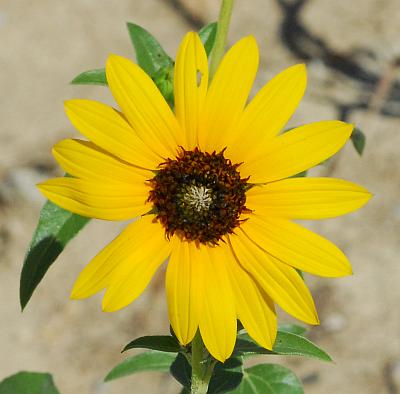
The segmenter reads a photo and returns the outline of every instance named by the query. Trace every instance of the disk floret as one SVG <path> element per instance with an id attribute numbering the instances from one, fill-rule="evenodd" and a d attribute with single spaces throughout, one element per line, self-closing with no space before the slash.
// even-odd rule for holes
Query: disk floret
<path id="1" fill-rule="evenodd" d="M 245 207 L 246 197 L 245 193 L 248 188 L 247 179 L 242 179 L 238 170 L 239 164 L 232 164 L 230 160 L 224 157 L 224 151 L 211 153 L 203 152 L 196 148 L 191 151 L 181 150 L 178 156 L 174 159 L 169 159 L 161 165 L 154 178 L 150 180 L 151 189 L 148 200 L 153 204 L 153 210 L 156 215 L 156 219 L 164 226 L 167 236 L 178 235 L 182 240 L 215 245 L 220 241 L 223 235 L 231 233 L 240 223 L 240 215 L 248 209 Z"/>

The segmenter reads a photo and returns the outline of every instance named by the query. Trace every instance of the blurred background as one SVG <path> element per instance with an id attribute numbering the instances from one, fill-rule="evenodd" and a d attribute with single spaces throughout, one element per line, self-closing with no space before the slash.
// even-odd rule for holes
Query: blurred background
<path id="1" fill-rule="evenodd" d="M 0 0 L 0 89 L 2 97 L 0 113 L 0 379 L 20 370 L 50 371 L 62 394 L 178 393 L 178 386 L 170 377 L 154 373 L 142 374 L 103 384 L 102 379 L 111 368 L 127 356 L 119 353 L 125 344 L 139 335 L 167 333 L 168 328 L 162 271 L 136 303 L 118 313 L 107 314 L 101 312 L 101 294 L 86 301 L 70 301 L 68 297 L 73 281 L 84 266 L 124 225 L 93 220 L 70 245 L 50 270 L 21 315 L 18 298 L 19 276 L 25 252 L 37 222 L 39 212 L 44 200 L 34 186 L 39 181 L 61 173 L 51 156 L 51 146 L 58 140 L 77 135 L 63 113 L 63 100 L 78 97 L 95 99 L 113 104 L 107 88 L 92 86 L 70 86 L 69 81 L 82 71 L 102 67 L 110 52 L 134 58 L 125 23 L 129 21 L 142 25 L 158 38 L 173 58 L 185 31 L 194 30 L 218 17 L 218 0 Z M 311 360 L 271 358 L 270 362 L 282 362 L 291 367 L 302 380 L 307 394 L 328 393 L 355 394 L 400 393 L 400 272 L 399 265 L 400 223 L 400 8 L 398 0 L 237 0 L 231 27 L 230 43 L 247 34 L 254 34 L 260 46 L 261 64 L 255 88 L 259 88 L 276 73 L 295 63 L 306 62 L 308 69 L 308 91 L 290 125 L 296 125 L 324 119 L 341 119 L 356 124 L 368 137 L 363 157 L 359 157 L 350 143 L 328 165 L 314 169 L 313 174 L 337 177 L 355 181 L 368 188 L 376 196 L 365 208 L 346 217 L 310 223 L 310 227 L 338 244 L 351 260 L 355 275 L 342 279 L 305 278 L 311 287 L 320 314 L 321 326 L 310 329 L 310 338 L 328 351 L 335 361 L 333 365 Z"/>

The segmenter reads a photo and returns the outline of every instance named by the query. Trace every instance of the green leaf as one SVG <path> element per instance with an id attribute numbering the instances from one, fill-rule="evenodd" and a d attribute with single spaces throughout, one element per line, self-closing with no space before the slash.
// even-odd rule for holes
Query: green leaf
<path id="1" fill-rule="evenodd" d="M 243 364 L 242 358 L 240 357 L 232 357 L 228 359 L 223 363 L 219 362 L 216 365 L 214 370 L 224 369 L 225 370 L 234 370 L 241 371 Z"/>
<path id="2" fill-rule="evenodd" d="M 90 219 L 74 214 L 59 207 L 51 202 L 47 201 L 41 211 L 38 224 L 25 258 L 21 274 L 20 283 L 20 303 L 23 310 L 31 297 L 34 291 L 44 276 L 47 271 L 72 238 L 87 224 Z"/>
<path id="3" fill-rule="evenodd" d="M 273 350 L 276 354 L 283 355 L 293 355 L 304 356 L 330 362 L 332 361 L 331 357 L 323 350 L 306 338 L 302 336 L 295 334 L 283 331 L 279 331 L 274 345 Z"/>
<path id="4" fill-rule="evenodd" d="M 126 376 L 140 372 L 147 371 L 151 371 L 168 372 L 171 365 L 175 358 L 175 355 L 170 353 L 165 352 L 153 351 L 149 351 L 128 358 L 119 364 L 110 371 L 104 379 L 106 382 L 109 381 Z"/>
<path id="5" fill-rule="evenodd" d="M 178 354 L 173 362 L 170 367 L 170 373 L 186 390 L 190 390 L 191 384 L 191 380 L 192 370 L 191 366 L 186 358 L 182 353 L 178 353 Z"/>
<path id="6" fill-rule="evenodd" d="M 242 366 L 243 364 L 241 358 L 232 357 L 224 363 L 218 363 L 215 367 L 210 381 L 208 390 L 207 394 L 218 394 L 230 392 L 234 389 L 240 384 L 243 377 Z"/>
<path id="7" fill-rule="evenodd" d="M 354 128 L 352 132 L 351 139 L 352 142 L 355 149 L 360 156 L 361 156 L 364 150 L 366 142 L 366 137 L 364 133 L 358 128 Z"/>
<path id="8" fill-rule="evenodd" d="M 146 30 L 138 25 L 131 23 L 127 23 L 128 31 L 136 53 L 137 64 L 150 76 L 155 76 L 158 70 L 164 68 L 169 68 L 173 66 L 173 61 L 167 54 L 156 39 Z"/>
<path id="9" fill-rule="evenodd" d="M 74 78 L 70 83 L 76 85 L 95 85 L 108 86 L 105 69 L 101 68 L 102 69 L 96 69 L 83 72 Z"/>
<path id="10" fill-rule="evenodd" d="M 159 69 L 152 78 L 154 82 L 157 86 L 163 96 L 172 109 L 173 108 L 174 98 L 174 84 L 173 80 L 174 70 L 172 66 L 171 67 Z"/>
<path id="11" fill-rule="evenodd" d="M 23 371 L 13 375 L 7 378 L 0 382 L 0 394 L 59 394 L 51 375 L 47 373 L 27 372 Z"/>
<path id="12" fill-rule="evenodd" d="M 300 380 L 294 375 L 294 373 L 287 368 L 280 365 L 272 364 L 261 364 L 245 369 L 243 379 L 241 383 L 231 394 L 304 394 Z"/>
<path id="13" fill-rule="evenodd" d="M 263 348 L 258 345 L 249 337 L 247 333 L 241 334 L 238 337 L 235 347 L 235 354 L 242 354 L 246 356 L 260 354 L 290 355 L 291 356 L 302 356 L 319 359 L 325 361 L 332 361 L 329 355 L 319 347 L 303 336 L 292 333 L 279 330 L 277 336 L 274 346 L 272 351 Z"/>
<path id="14" fill-rule="evenodd" d="M 249 356 L 261 354 L 277 354 L 262 347 L 257 344 L 249 337 L 247 333 L 243 334 L 239 334 L 238 338 L 237 338 L 234 350 L 234 355 L 238 355 Z"/>
<path id="15" fill-rule="evenodd" d="M 279 326 L 279 331 L 284 332 L 296 334 L 302 336 L 307 333 L 307 329 L 306 327 L 295 324 L 283 324 Z"/>
<path id="16" fill-rule="evenodd" d="M 243 373 L 234 371 L 224 370 L 219 371 L 219 372 L 212 376 L 207 393 L 208 394 L 219 394 L 226 393 L 230 392 L 240 385 L 243 378 Z"/>
<path id="17" fill-rule="evenodd" d="M 213 22 L 208 24 L 202 28 L 200 29 L 198 33 L 203 44 L 207 55 L 208 57 L 214 45 L 216 36 L 217 28 L 217 22 Z"/>
<path id="18" fill-rule="evenodd" d="M 144 348 L 161 351 L 168 352 L 178 352 L 182 349 L 177 339 L 171 336 L 147 336 L 141 337 L 136 339 L 132 341 L 127 345 L 125 347 L 122 352 L 124 352 L 127 350 L 135 348 Z"/>

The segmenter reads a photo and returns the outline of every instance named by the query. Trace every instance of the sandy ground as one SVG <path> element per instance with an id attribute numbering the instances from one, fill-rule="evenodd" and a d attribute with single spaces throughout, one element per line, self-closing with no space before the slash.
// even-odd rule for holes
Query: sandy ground
<path id="1" fill-rule="evenodd" d="M 36 182 L 59 172 L 50 154 L 51 145 L 59 139 L 76 135 L 63 113 L 63 99 L 75 97 L 91 98 L 111 103 L 110 93 L 102 87 L 73 87 L 67 83 L 82 70 L 102 67 L 109 52 L 133 56 L 125 25 L 127 20 L 143 25 L 157 36 L 173 56 L 183 34 L 198 22 L 215 20 L 217 13 L 218 1 L 107 0 L 1 0 L 0 5 L 0 86 L 2 94 L 0 140 L 0 378 L 21 370 L 51 371 L 62 394 L 177 393 L 179 387 L 167 375 L 145 374 L 106 384 L 101 381 L 109 369 L 124 358 L 119 352 L 122 346 L 139 335 L 165 333 L 168 329 L 162 272 L 141 298 L 129 308 L 114 314 L 105 314 L 100 311 L 100 296 L 81 302 L 69 302 L 68 295 L 74 279 L 87 261 L 119 231 L 121 224 L 91 222 L 51 269 L 22 315 L 18 304 L 18 282 L 23 257 L 44 200 L 34 188 Z M 341 116 L 340 109 L 362 102 L 369 105 L 347 112 L 347 120 L 355 123 L 366 133 L 368 140 L 364 156 L 360 159 L 349 144 L 328 166 L 314 172 L 356 181 L 370 189 L 375 196 L 365 209 L 342 218 L 310 224 L 312 228 L 334 241 L 346 252 L 353 264 L 355 275 L 346 279 L 331 280 L 307 277 L 317 303 L 322 325 L 311 330 L 311 338 L 330 352 L 336 364 L 325 364 L 311 360 L 279 360 L 289 365 L 304 381 L 306 393 L 377 394 L 400 394 L 400 298 L 399 243 L 400 239 L 399 98 L 387 99 L 398 76 L 400 8 L 397 0 L 358 0 L 350 1 L 308 0 L 297 20 L 315 37 L 323 40 L 325 52 L 312 41 L 302 40 L 299 45 L 308 52 L 307 56 L 295 51 L 291 41 L 282 41 L 279 35 L 285 19 L 281 0 L 237 0 L 230 38 L 232 42 L 244 34 L 254 34 L 261 47 L 261 67 L 257 81 L 258 87 L 279 70 L 298 62 L 306 61 L 309 73 L 309 87 L 305 98 L 292 121 L 292 125 Z M 362 70 L 340 67 L 340 59 L 354 62 L 370 73 L 363 79 Z M 372 76 L 381 81 L 378 88 Z M 297 2 L 286 0 L 287 6 Z M 334 56 L 327 56 L 326 47 Z"/>

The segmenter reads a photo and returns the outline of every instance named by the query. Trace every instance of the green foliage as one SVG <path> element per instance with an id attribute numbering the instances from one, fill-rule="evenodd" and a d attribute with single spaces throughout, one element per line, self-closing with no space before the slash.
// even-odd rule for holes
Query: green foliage
<path id="1" fill-rule="evenodd" d="M 103 67 L 99 69 L 90 70 L 83 72 L 74 78 L 70 83 L 76 85 L 95 85 L 108 86 L 105 70 Z"/>
<path id="2" fill-rule="evenodd" d="M 77 215 L 63 209 L 48 201 L 45 204 L 41 211 L 38 224 L 25 258 L 21 274 L 20 283 L 20 303 L 23 310 L 27 304 L 34 291 L 42 279 L 49 268 L 64 249 L 70 240 L 86 225 L 90 219 Z"/>
<path id="3" fill-rule="evenodd" d="M 208 56 L 210 55 L 211 51 L 214 46 L 216 36 L 217 28 L 217 22 L 214 22 L 207 25 L 200 29 L 198 33 L 203 44 L 207 55 Z"/>
<path id="4" fill-rule="evenodd" d="M 153 79 L 167 101 L 170 102 L 173 95 L 173 61 L 163 49 L 157 40 L 145 29 L 132 23 L 127 24 L 129 34 L 135 50 L 138 65 Z M 105 69 L 99 69 L 89 70 L 80 74 L 71 81 L 71 84 L 76 84 L 97 85 L 108 86 Z M 208 31 L 207 42 L 211 40 L 210 35 L 213 33 Z"/>
<path id="5" fill-rule="evenodd" d="M 243 376 L 242 368 L 243 364 L 241 358 L 231 358 L 224 363 L 217 363 L 214 369 L 213 374 L 210 381 L 208 390 L 207 394 L 219 394 L 231 392 L 233 390 L 238 387 L 242 380 Z"/>
<path id="6" fill-rule="evenodd" d="M 307 329 L 306 327 L 295 324 L 281 324 L 283 325 L 279 325 L 279 331 L 284 332 L 286 332 L 296 334 L 301 336 L 305 336 Z"/>
<path id="7" fill-rule="evenodd" d="M 130 342 L 123 350 L 123 352 L 130 349 L 137 348 L 144 348 L 166 352 L 178 352 L 181 350 L 181 346 L 176 338 L 171 336 L 145 336 L 136 339 Z"/>
<path id="8" fill-rule="evenodd" d="M 173 79 L 174 71 L 173 66 L 171 66 L 167 68 L 162 68 L 158 70 L 152 78 L 154 82 L 160 91 L 163 96 L 172 109 L 174 102 L 174 90 Z"/>
<path id="9" fill-rule="evenodd" d="M 171 104 L 173 101 L 173 70 L 174 62 L 168 54 L 164 50 L 158 41 L 145 29 L 133 23 L 127 23 L 128 31 L 135 50 L 137 62 L 154 81 L 166 100 Z M 81 73 L 72 80 L 70 84 L 79 85 L 93 85 L 108 86 L 105 69 L 101 68 L 86 71 Z M 217 23 L 215 22 L 205 26 L 199 31 L 199 35 L 204 45 L 207 55 L 209 55 L 214 45 L 217 27 Z"/>
<path id="10" fill-rule="evenodd" d="M 241 384 L 230 394 L 304 394 L 300 380 L 287 368 L 276 364 L 260 364 L 244 370 L 244 375 Z"/>
<path id="11" fill-rule="evenodd" d="M 159 42 L 145 29 L 132 23 L 127 24 L 130 37 L 136 53 L 137 62 L 153 80 L 170 106 L 173 107 L 174 98 L 173 85 L 174 62 L 168 54 L 164 50 Z M 208 56 L 214 44 L 216 32 L 217 23 L 212 23 L 200 29 L 199 34 Z"/>
<path id="12" fill-rule="evenodd" d="M 170 373 L 186 390 L 190 390 L 191 385 L 191 381 L 192 369 L 186 357 L 182 353 L 178 353 L 178 354 L 173 362 L 170 367 Z"/>
<path id="13" fill-rule="evenodd" d="M 230 392 L 239 385 L 243 377 L 242 368 L 242 362 L 240 358 L 231 358 L 224 363 L 218 362 L 215 367 L 209 384 L 207 394 L 220 394 Z M 190 392 L 192 369 L 190 364 L 185 356 L 180 352 L 171 366 L 170 371 L 172 375 L 183 387 L 182 393 Z M 208 363 L 212 362 L 209 358 L 206 362 Z"/>
<path id="14" fill-rule="evenodd" d="M 149 351 L 128 358 L 111 370 L 104 379 L 106 382 L 140 372 L 149 371 L 168 372 L 170 367 L 176 356 L 173 354 L 167 352 L 153 351 Z"/>
<path id="15" fill-rule="evenodd" d="M 364 133 L 358 128 L 354 127 L 351 137 L 351 140 L 355 149 L 360 156 L 361 156 L 364 150 L 366 142 L 366 137 Z"/>
<path id="16" fill-rule="evenodd" d="M 269 354 L 295 356 L 303 356 L 317 359 L 328 362 L 332 360 L 330 356 L 323 350 L 306 338 L 300 335 L 279 330 L 277 336 L 274 346 L 272 351 L 263 348 L 258 345 L 249 337 L 247 333 L 239 334 L 235 347 L 235 354 L 246 356 L 246 357 L 261 354 Z"/>
<path id="17" fill-rule="evenodd" d="M 292 394 L 303 393 L 300 382 L 291 371 L 278 365 L 266 364 L 244 369 L 242 359 L 261 354 L 299 356 L 304 356 L 325 361 L 331 361 L 330 356 L 324 351 L 303 336 L 307 332 L 305 327 L 293 324 L 287 324 L 279 327 L 278 334 L 272 351 L 263 348 L 253 341 L 247 333 L 239 333 L 233 356 L 224 363 L 217 362 L 213 371 L 207 394 L 237 393 L 246 394 L 255 393 Z M 146 348 L 155 350 L 129 358 L 112 370 L 105 379 L 107 381 L 138 372 L 148 370 L 167 371 L 168 367 L 172 375 L 183 387 L 181 393 L 190 393 L 192 368 L 175 335 L 170 336 L 148 336 L 135 339 L 126 346 L 123 351 L 134 348 Z M 204 363 L 210 363 L 212 359 L 206 359 Z M 178 353 L 175 357 L 174 353 Z"/>
<path id="18" fill-rule="evenodd" d="M 0 394 L 59 394 L 51 375 L 47 373 L 27 372 L 23 371 L 13 375 L 7 378 L 0 382 Z"/>
<path id="19" fill-rule="evenodd" d="M 233 355 L 247 357 L 255 355 L 264 354 L 277 354 L 272 351 L 264 348 L 260 346 L 256 343 L 249 337 L 247 333 L 243 333 L 238 335 L 235 345 Z"/>
<path id="20" fill-rule="evenodd" d="M 133 23 L 127 23 L 127 25 L 130 37 L 135 50 L 137 63 L 146 73 L 152 77 L 155 76 L 159 69 L 169 68 L 173 66 L 173 61 L 164 50 L 156 39 L 145 29 Z"/>
<path id="21" fill-rule="evenodd" d="M 287 332 L 278 331 L 278 334 L 274 345 L 273 350 L 276 354 L 282 355 L 299 356 L 303 356 L 317 359 L 328 362 L 332 361 L 331 357 L 323 350 L 306 338 L 300 335 L 295 334 Z"/>

